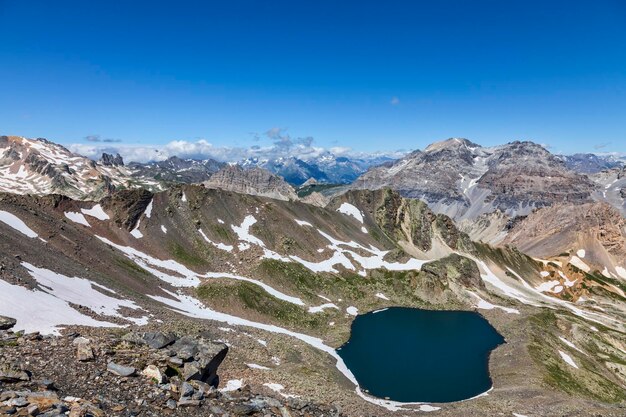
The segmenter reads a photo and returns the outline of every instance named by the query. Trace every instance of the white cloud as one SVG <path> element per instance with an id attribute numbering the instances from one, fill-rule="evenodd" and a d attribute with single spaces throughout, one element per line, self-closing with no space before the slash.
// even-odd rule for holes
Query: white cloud
<path id="1" fill-rule="evenodd" d="M 390 102 L 390 104 L 395 105 L 393 106 L 400 104 L 400 100 L 399 98 L 394 96 L 394 98 L 393 96 Z"/>
<path id="2" fill-rule="evenodd" d="M 318 157 L 329 152 L 338 156 L 348 156 L 360 158 L 365 158 L 387 156 L 396 158 L 404 155 L 404 151 L 388 152 L 378 152 L 371 154 L 360 152 L 355 152 L 351 149 L 346 147 L 333 147 L 328 149 L 312 145 L 313 139 L 309 137 L 293 139 L 284 134 L 284 130 L 273 131 L 277 136 L 273 138 L 274 144 L 266 146 L 236 147 L 216 146 L 205 140 L 192 141 L 176 140 L 163 145 L 138 145 L 84 144 L 74 144 L 67 146 L 71 151 L 96 160 L 100 158 L 102 153 L 119 153 L 126 163 L 132 161 L 138 162 L 161 161 L 173 156 L 177 156 L 181 158 L 206 159 L 210 158 L 226 162 L 234 162 L 248 158 L 271 159 L 291 156 L 306 160 Z"/>

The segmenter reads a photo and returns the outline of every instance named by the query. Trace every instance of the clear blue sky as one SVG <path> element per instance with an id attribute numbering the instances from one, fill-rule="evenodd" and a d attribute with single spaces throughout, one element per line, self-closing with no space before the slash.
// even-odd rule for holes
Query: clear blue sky
<path id="1" fill-rule="evenodd" d="M 58 1 L 0 0 L 0 133 L 47 138 L 66 144 L 85 142 L 88 135 L 121 140 L 123 144 L 163 144 L 173 140 L 194 141 L 201 137 L 216 145 L 252 146 L 255 133 L 262 134 L 272 128 L 285 128 L 292 137 L 312 136 L 318 146 L 345 146 L 364 151 L 424 148 L 430 142 L 450 137 L 466 137 L 486 146 L 526 138 L 551 145 L 553 151 L 626 151 L 626 1 L 564 1 L 336 1 L 216 1 L 188 2 Z"/>

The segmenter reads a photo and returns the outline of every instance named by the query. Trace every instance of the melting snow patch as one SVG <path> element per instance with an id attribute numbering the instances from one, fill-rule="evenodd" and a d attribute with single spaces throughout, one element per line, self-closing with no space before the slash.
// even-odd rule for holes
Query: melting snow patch
<path id="1" fill-rule="evenodd" d="M 503 306 L 495 305 L 482 299 L 481 297 L 474 293 L 470 291 L 467 292 L 469 293 L 478 299 L 478 303 L 476 304 L 476 308 L 480 309 L 491 310 L 497 308 L 502 310 L 510 314 L 520 314 L 519 310 L 512 308 L 505 307 Z"/>
<path id="2" fill-rule="evenodd" d="M 267 347 L 267 343 L 266 341 L 261 339 L 257 339 L 257 342 L 262 345 L 266 347 Z"/>
<path id="3" fill-rule="evenodd" d="M 252 235 L 251 235 L 249 230 L 251 226 L 255 224 L 257 221 L 255 217 L 251 215 L 247 215 L 244 220 L 240 226 L 231 225 L 231 227 L 238 237 L 240 241 L 246 242 L 260 246 L 265 247 L 264 242 Z"/>
<path id="4" fill-rule="evenodd" d="M 341 204 L 341 206 L 336 210 L 339 212 L 353 217 L 361 223 L 363 223 L 363 215 L 359 209 L 350 203 L 345 202 Z"/>
<path id="5" fill-rule="evenodd" d="M 559 350 L 559 353 L 563 360 L 569 365 L 577 369 L 578 369 L 578 367 L 571 357 L 566 353 L 562 351 Z"/>
<path id="6" fill-rule="evenodd" d="M 357 316 L 358 314 L 358 309 L 356 307 L 352 306 L 351 306 L 346 309 L 346 311 L 347 313 L 353 316 Z"/>
<path id="7" fill-rule="evenodd" d="M 235 248 L 231 245 L 227 245 L 222 243 L 217 243 L 210 240 L 203 231 L 202 229 L 198 229 L 199 233 L 201 234 L 205 241 L 218 248 L 224 251 L 230 252 Z"/>
<path id="8" fill-rule="evenodd" d="M 163 225 L 161 225 L 161 229 L 164 234 L 168 233 L 167 232 L 167 228 Z"/>
<path id="9" fill-rule="evenodd" d="M 217 223 L 224 224 L 224 221 L 223 220 L 218 218 L 217 220 L 219 222 Z"/>
<path id="10" fill-rule="evenodd" d="M 299 398 L 299 396 L 298 395 L 288 394 L 284 394 L 282 391 L 284 390 L 284 386 L 280 384 L 276 383 L 264 383 L 263 385 L 274 391 L 278 393 L 282 396 L 286 398 Z"/>
<path id="11" fill-rule="evenodd" d="M 586 253 L 585 249 L 580 249 L 576 252 L 578 257 L 583 258 L 585 257 Z"/>
<path id="12" fill-rule="evenodd" d="M 100 204 L 96 204 L 90 209 L 86 209 L 82 208 L 81 211 L 82 213 L 98 219 L 103 221 L 108 220 L 110 219 L 109 215 L 106 214 L 102 208 Z"/>
<path id="13" fill-rule="evenodd" d="M 134 229 L 130 232 L 131 235 L 137 239 L 139 239 L 143 237 L 143 235 L 139 229 L 138 229 L 140 224 L 140 220 L 138 220 L 137 224 Z"/>
<path id="14" fill-rule="evenodd" d="M 626 280 L 626 269 L 620 266 L 616 266 L 615 268 L 616 272 L 621 278 L 625 278 Z"/>
<path id="15" fill-rule="evenodd" d="M 84 225 L 88 227 L 92 227 L 91 226 L 86 219 L 82 213 L 74 212 L 66 212 L 64 213 L 65 217 L 74 222 L 77 223 Z"/>
<path id="16" fill-rule="evenodd" d="M 309 222 L 296 219 L 295 218 L 295 221 L 298 225 L 303 226 L 307 226 L 312 227 L 314 226 L 310 223 Z"/>
<path id="17" fill-rule="evenodd" d="M 183 191 L 181 201 L 183 202 L 187 202 L 187 198 L 185 193 Z"/>
<path id="18" fill-rule="evenodd" d="M 545 277 L 544 278 L 549 276 L 550 274 L 550 272 L 546 271 L 541 271 L 540 273 L 541 277 Z"/>
<path id="19" fill-rule="evenodd" d="M 573 265 L 579 269 L 583 270 L 584 272 L 588 272 L 592 269 L 578 257 L 573 255 L 569 262 Z"/>
<path id="20" fill-rule="evenodd" d="M 366 234 L 368 234 L 368 230 L 363 226 L 362 225 L 361 230 L 362 232 Z"/>
<path id="21" fill-rule="evenodd" d="M 328 303 L 318 306 L 309 307 L 308 312 L 311 313 L 316 313 L 323 312 L 324 309 L 328 308 L 332 308 L 339 309 L 334 303 Z"/>
<path id="22" fill-rule="evenodd" d="M 236 380 L 229 380 L 224 388 L 220 389 L 221 392 L 224 392 L 235 391 L 243 387 L 243 379 L 238 379 Z"/>
<path id="23" fill-rule="evenodd" d="M 153 207 L 153 199 L 152 199 L 146 208 L 144 213 L 147 218 L 150 218 L 151 216 L 152 211 Z"/>
<path id="24" fill-rule="evenodd" d="M 587 354 L 581 350 L 568 340 L 562 337 L 559 337 L 560 340 L 565 344 L 571 348 L 576 350 L 580 352 L 580 353 Z"/>
<path id="25" fill-rule="evenodd" d="M 102 288 L 111 293 L 114 291 L 85 279 L 76 277 L 72 278 L 26 263 L 21 263 L 42 288 L 32 290 L 0 280 L 0 313 L 17 319 L 16 330 L 23 330 L 28 333 L 38 331 L 44 334 L 58 334 L 59 327 L 63 325 L 82 325 L 94 327 L 121 327 L 117 324 L 97 320 L 82 313 L 71 307 L 70 303 L 82 305 L 99 314 L 124 318 L 118 311 L 122 307 L 140 309 L 133 301 L 114 298 L 96 290 L 95 287 Z M 147 322 L 147 317 L 126 320 L 141 324 Z"/>
<path id="26" fill-rule="evenodd" d="M 382 293 L 378 292 L 380 293 L 375 294 L 375 296 L 381 299 L 389 301 L 388 300 L 390 299 Z"/>
<path id="27" fill-rule="evenodd" d="M 25 235 L 30 238 L 35 238 L 39 235 L 31 229 L 20 219 L 16 216 L 8 212 L 0 210 L 0 222 L 2 222 Z"/>
<path id="28" fill-rule="evenodd" d="M 253 363 L 247 363 L 246 365 L 250 368 L 252 369 L 265 370 L 271 370 L 271 368 Z"/>

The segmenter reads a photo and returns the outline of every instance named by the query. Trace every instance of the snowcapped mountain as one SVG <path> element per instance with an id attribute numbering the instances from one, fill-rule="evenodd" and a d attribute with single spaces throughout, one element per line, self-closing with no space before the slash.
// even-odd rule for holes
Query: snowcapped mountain
<path id="1" fill-rule="evenodd" d="M 130 171 L 120 164 L 121 158 L 105 156 L 104 160 L 97 162 L 71 152 L 62 146 L 44 139 L 30 139 L 14 136 L 0 136 L 0 191 L 14 193 L 43 195 L 56 193 L 65 195 L 78 199 L 96 199 L 108 194 L 116 189 L 140 187 L 158 191 L 163 187 L 157 182 L 149 179 L 133 177 Z"/>
<path id="2" fill-rule="evenodd" d="M 558 155 L 557 157 L 563 160 L 567 167 L 575 172 L 587 174 L 594 174 L 605 170 L 624 166 L 625 164 L 624 160 L 620 159 L 619 156 L 607 154 L 601 155 L 590 153 L 577 153 L 579 154 L 565 155 Z"/>
<path id="3" fill-rule="evenodd" d="M 199 183 L 207 180 L 213 174 L 227 164 L 211 159 L 202 160 L 188 159 L 182 159 L 175 156 L 163 161 L 144 163 L 130 162 L 127 166 L 130 170 L 133 177 L 142 178 L 150 178 L 168 183 Z"/>
<path id="4" fill-rule="evenodd" d="M 360 175 L 366 172 L 368 168 L 393 160 L 392 158 L 384 156 L 366 157 L 362 158 L 338 156 L 328 152 L 319 156 L 305 160 L 294 157 L 283 157 L 271 159 L 248 158 L 237 163 L 244 167 L 258 167 L 266 169 L 282 177 L 288 182 L 296 186 L 300 186 L 311 178 L 320 183 L 347 184 L 352 182 Z"/>

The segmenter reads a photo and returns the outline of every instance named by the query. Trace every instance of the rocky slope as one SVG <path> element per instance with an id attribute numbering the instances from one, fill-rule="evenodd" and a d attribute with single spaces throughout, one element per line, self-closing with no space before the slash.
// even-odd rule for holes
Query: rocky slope
<path id="1" fill-rule="evenodd" d="M 436 410 L 439 415 L 496 415 L 501 414 L 558 415 L 618 414 L 623 406 L 626 377 L 623 355 L 626 308 L 617 283 L 580 270 L 565 258 L 535 260 L 510 247 L 494 248 L 471 240 L 449 217 L 431 210 L 423 201 L 407 199 L 390 189 L 350 191 L 334 199 L 325 208 L 198 186 L 177 186 L 155 194 L 142 190 L 123 190 L 96 202 L 77 201 L 57 195 L 41 197 L 0 194 L 0 315 L 16 319 L 15 329 L 53 334 L 76 328 L 89 339 L 100 339 L 86 331 L 92 329 L 117 343 L 119 332 L 155 330 L 188 335 L 210 332 L 210 340 L 228 345 L 230 351 L 220 368 L 218 390 L 241 383 L 279 391 L 279 397 L 297 395 L 307 404 L 334 404 L 348 415 L 387 415 L 399 409 Z M 490 368 L 495 390 L 480 398 L 452 404 L 400 404 L 371 397 L 360 391 L 350 371 L 344 367 L 334 349 L 346 341 L 355 312 L 372 311 L 395 305 L 434 309 L 479 310 L 508 341 L 491 355 Z M 120 354 L 113 362 L 143 370 L 149 363 Z M 163 406 L 167 390 L 155 387 L 154 399 L 139 397 Z M 105 372 L 105 357 L 96 355 L 93 371 Z M 77 388 L 64 387 L 67 396 L 82 392 Z M 565 362 L 560 352 L 566 352 L 577 367 Z M 206 403 L 220 406 L 211 396 Z M 69 340 L 55 342 L 66 347 Z"/>
<path id="2" fill-rule="evenodd" d="M 281 200 L 293 200 L 298 199 L 295 191 L 284 179 L 264 169 L 256 168 L 245 169 L 237 165 L 230 165 L 217 172 L 209 179 L 202 184 L 208 188 L 217 188 L 245 194 L 264 196 Z"/>
<path id="3" fill-rule="evenodd" d="M 512 227 L 503 243 L 513 245 L 528 254 L 537 257 L 555 257 L 565 253 L 582 258 L 585 263 L 600 269 L 607 277 L 626 279 L 626 230 L 626 219 L 613 207 L 605 203 L 588 203 L 579 205 L 565 204 L 559 204 L 537 210 L 522 220 L 518 222 Z"/>
<path id="4" fill-rule="evenodd" d="M 156 332 L 130 332 L 121 337 L 115 333 L 93 329 L 77 329 L 62 336 L 44 336 L 34 333 L 25 335 L 7 330 L 0 330 L 0 358 L 2 365 L 0 369 L 0 415 L 91 416 L 95 417 L 141 415 L 159 416 L 163 414 L 177 416 L 241 415 L 340 416 L 339 412 L 331 406 L 320 406 L 293 398 L 284 398 L 267 387 L 246 385 L 225 390 L 218 390 L 219 377 L 216 373 L 228 350 L 225 344 L 211 342 L 207 334 L 178 336 L 172 333 Z"/>

